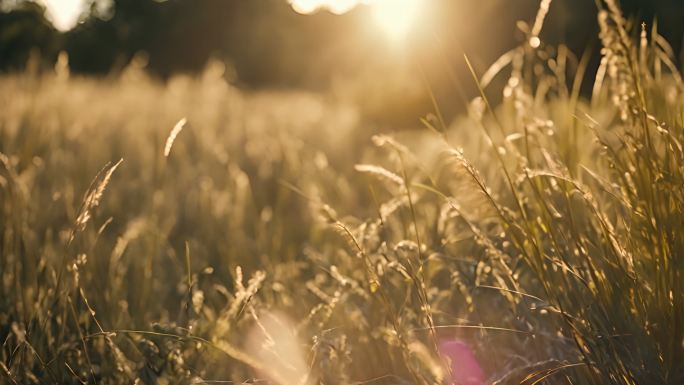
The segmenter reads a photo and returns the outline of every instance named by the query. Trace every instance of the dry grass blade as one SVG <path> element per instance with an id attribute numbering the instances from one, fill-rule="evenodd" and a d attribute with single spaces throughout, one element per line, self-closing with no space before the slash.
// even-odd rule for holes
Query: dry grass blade
<path id="1" fill-rule="evenodd" d="M 532 48 L 538 48 L 541 42 L 539 38 L 539 35 L 541 31 L 547 14 L 548 14 L 549 8 L 551 4 L 551 0 L 542 0 L 539 7 L 538 12 L 533 25 L 530 38 L 529 43 Z"/>
<path id="2" fill-rule="evenodd" d="M 3 362 L 0 362 L 0 368 L 1 368 L 4 375 L 10 380 L 12 384 L 18 385 L 18 383 L 9 369 Z"/>
<path id="3" fill-rule="evenodd" d="M 355 165 L 355 170 L 362 173 L 366 173 L 374 176 L 382 180 L 389 181 L 399 186 L 403 186 L 404 182 L 402 178 L 396 174 L 388 170 L 383 167 L 375 165 L 361 164 Z"/>
<path id="4" fill-rule="evenodd" d="M 177 122 L 170 132 L 165 143 L 164 154 L 165 157 L 168 157 L 173 146 L 175 140 L 178 135 L 183 129 L 187 123 L 187 119 L 184 117 Z"/>
<path id="5" fill-rule="evenodd" d="M 519 49 L 515 48 L 507 52 L 499 57 L 487 70 L 482 76 L 480 80 L 480 84 L 483 89 L 487 87 L 496 76 L 507 66 L 512 62 L 515 56 L 519 53 Z"/>
<path id="6" fill-rule="evenodd" d="M 473 325 L 454 324 L 452 325 L 436 325 L 429 327 L 413 328 L 412 331 L 428 331 L 432 329 L 474 329 L 492 331 L 496 331 L 516 333 L 520 334 L 537 335 L 533 332 L 509 328 L 489 326 Z"/>
<path id="7" fill-rule="evenodd" d="M 69 243 L 72 241 L 76 233 L 83 230 L 90 219 L 92 210 L 99 205 L 102 196 L 114 172 L 123 161 L 123 159 L 121 159 L 112 166 L 110 161 L 96 176 L 92 182 L 90 187 L 87 192 L 76 220 L 74 228 L 70 237 Z M 99 183 L 95 184 L 102 174 L 103 175 Z"/>

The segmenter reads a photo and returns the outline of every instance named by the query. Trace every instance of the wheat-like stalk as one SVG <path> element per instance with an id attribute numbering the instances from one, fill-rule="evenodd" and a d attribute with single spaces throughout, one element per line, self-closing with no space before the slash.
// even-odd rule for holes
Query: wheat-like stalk
<path id="1" fill-rule="evenodd" d="M 183 129 L 187 123 L 187 119 L 184 117 L 177 122 L 172 129 L 169 134 L 166 141 L 164 151 L 164 157 L 168 157 L 173 146 L 175 140 L 178 135 Z"/>
<path id="2" fill-rule="evenodd" d="M 84 199 L 80 210 L 76 220 L 75 225 L 70 237 L 69 242 L 73 241 L 75 234 L 83 230 L 91 217 L 92 210 L 99 205 L 100 201 L 113 173 L 123 161 L 121 158 L 117 163 L 111 165 L 110 161 L 95 177 Z M 104 175 L 96 186 L 95 182 L 99 179 L 100 175 Z"/>
<path id="3" fill-rule="evenodd" d="M 531 31 L 531 35 L 529 43 L 532 48 L 537 48 L 540 46 L 541 42 L 539 38 L 539 35 L 542 29 L 546 16 L 548 13 L 551 4 L 551 0 L 542 0 L 534 23 Z"/>
<path id="4" fill-rule="evenodd" d="M 354 167 L 357 172 L 366 173 L 372 175 L 382 180 L 386 180 L 391 182 L 399 186 L 403 186 L 404 180 L 399 176 L 383 167 L 375 165 L 363 164 L 358 164 Z"/>

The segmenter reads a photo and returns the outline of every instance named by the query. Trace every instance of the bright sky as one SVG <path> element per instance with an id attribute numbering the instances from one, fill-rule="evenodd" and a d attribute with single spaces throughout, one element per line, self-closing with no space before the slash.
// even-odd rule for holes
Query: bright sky
<path id="1" fill-rule="evenodd" d="M 289 0 L 294 10 L 300 13 L 307 14 L 312 13 L 320 9 L 326 9 L 336 14 L 340 14 L 348 12 L 356 6 L 362 3 L 368 3 L 368 0 Z"/>
<path id="2" fill-rule="evenodd" d="M 62 30 L 67 30 L 75 26 L 82 11 L 85 1 L 83 0 L 41 0 L 45 5 L 47 9 L 49 17 L 57 29 Z"/>
<path id="3" fill-rule="evenodd" d="M 361 3 L 370 5 L 377 25 L 390 37 L 397 39 L 402 37 L 408 32 L 421 8 L 421 3 L 425 0 L 289 0 L 294 10 L 300 13 L 306 14 L 314 12 L 320 9 L 326 9 L 336 14 L 341 14 L 349 11 Z M 85 0 L 40 0 L 46 5 L 50 19 L 59 30 L 67 30 L 75 26 L 82 11 Z"/>
<path id="4" fill-rule="evenodd" d="M 333 13 L 338 14 L 344 13 L 349 11 L 360 4 L 366 4 L 371 6 L 372 12 L 375 20 L 380 28 L 392 38 L 401 38 L 408 32 L 420 12 L 425 0 L 289 0 L 294 10 L 300 13 L 307 14 L 314 12 L 320 9 L 326 9 Z"/>

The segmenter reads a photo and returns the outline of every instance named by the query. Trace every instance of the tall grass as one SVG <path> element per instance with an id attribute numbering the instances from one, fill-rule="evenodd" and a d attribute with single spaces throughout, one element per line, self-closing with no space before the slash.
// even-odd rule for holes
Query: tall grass
<path id="1" fill-rule="evenodd" d="M 528 39 L 481 74 L 470 66 L 482 95 L 472 101 L 470 114 L 448 126 L 438 119 L 422 120 L 430 129 L 369 137 L 354 111 L 311 95 L 288 96 L 248 94 L 223 83 L 220 65 L 211 65 L 199 79 L 176 78 L 163 86 L 147 79 L 134 64 L 119 81 L 70 77 L 62 65 L 55 75 L 1 77 L 3 109 L 0 113 L 0 341 L 0 372 L 7 383 L 129 383 L 168 384 L 261 381 L 285 384 L 412 383 L 480 383 L 476 375 L 468 379 L 442 346 L 454 340 L 471 348 L 489 383 L 678 384 L 684 382 L 684 289 L 681 282 L 684 221 L 684 88 L 669 46 L 656 30 L 625 21 L 615 2 L 607 0 L 598 7 L 602 60 L 589 101 L 579 95 L 589 56 L 577 57 L 564 47 L 547 47 L 539 36 L 550 1 L 545 1 L 531 27 L 520 24 Z M 508 76 L 500 105 L 489 103 L 491 79 Z"/>

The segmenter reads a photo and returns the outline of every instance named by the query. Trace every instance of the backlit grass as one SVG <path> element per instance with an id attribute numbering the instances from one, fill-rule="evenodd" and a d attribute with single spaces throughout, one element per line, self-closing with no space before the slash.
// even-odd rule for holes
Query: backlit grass
<path id="1" fill-rule="evenodd" d="M 438 106 L 422 120 L 424 129 L 374 135 L 353 108 L 319 95 L 242 92 L 223 82 L 221 65 L 213 64 L 198 78 L 175 77 L 162 86 L 133 65 L 118 80 L 71 77 L 63 64 L 51 74 L 19 74 L 0 77 L 0 373 L 5 383 L 175 384 L 258 381 L 286 384 L 414 383 L 585 384 L 681 384 L 684 380 L 684 291 L 682 280 L 684 241 L 684 88 L 670 48 L 653 26 L 638 27 L 624 20 L 614 2 L 606 0 L 599 12 L 603 58 L 590 99 L 579 96 L 588 58 L 577 57 L 563 47 L 548 47 L 538 38 L 545 9 L 527 32 L 530 38 L 501 58 L 488 72 L 470 68 L 482 94 L 471 102 L 469 114 L 448 125 L 441 120 Z M 467 354 L 452 355 L 443 347 L 455 343 L 470 348 L 483 374 L 461 368 Z M 493 76 L 509 78 L 503 91 L 488 88 Z M 492 106 L 485 95 L 503 92 L 502 103 Z"/>

